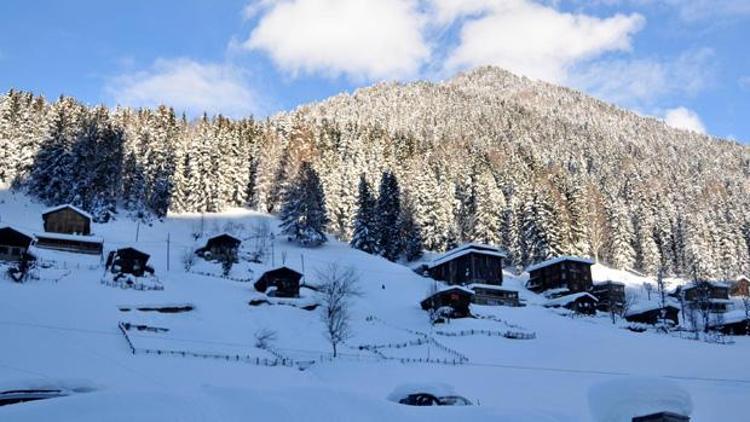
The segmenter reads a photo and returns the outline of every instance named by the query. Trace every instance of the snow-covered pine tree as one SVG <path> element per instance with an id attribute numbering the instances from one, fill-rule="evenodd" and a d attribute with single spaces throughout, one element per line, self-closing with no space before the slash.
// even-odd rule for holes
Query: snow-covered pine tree
<path id="1" fill-rule="evenodd" d="M 498 187 L 494 177 L 488 170 L 479 174 L 476 179 L 476 187 L 475 191 L 471 232 L 471 239 L 481 243 L 497 245 L 501 243 L 502 237 L 501 229 L 502 221 L 502 214 L 505 207 L 506 203 L 503 193 Z"/>
<path id="2" fill-rule="evenodd" d="M 318 246 L 328 241 L 324 231 L 328 223 L 323 189 L 317 173 L 309 162 L 302 162 L 294 181 L 285 191 L 282 209 L 280 215 L 282 232 L 288 235 L 290 240 L 294 240 L 302 246 L 311 247 Z"/>
<path id="3" fill-rule="evenodd" d="M 400 237 L 399 218 L 401 213 L 400 196 L 400 190 L 397 179 L 393 173 L 385 170 L 382 174 L 379 191 L 379 195 L 376 209 L 377 223 L 377 229 L 376 233 L 378 244 L 378 253 L 390 261 L 396 261 L 400 256 L 403 250 L 403 243 Z"/>
<path id="4" fill-rule="evenodd" d="M 610 235 L 610 244 L 608 250 L 608 263 L 616 268 L 622 269 L 629 268 L 633 268 L 635 261 L 635 251 L 633 247 L 634 235 L 632 222 L 625 206 L 622 202 L 616 202 L 613 206 L 609 213 Z"/>
<path id="5" fill-rule="evenodd" d="M 378 221 L 376 217 L 376 207 L 377 203 L 373 195 L 370 187 L 364 175 L 361 175 L 358 190 L 358 208 L 354 224 L 354 232 L 350 243 L 351 247 L 373 254 L 378 253 L 378 240 L 377 236 L 378 230 Z"/>
<path id="6" fill-rule="evenodd" d="M 419 259 L 423 254 L 424 245 L 422 240 L 421 229 L 414 219 L 413 210 L 413 206 L 410 199 L 406 197 L 402 206 L 401 214 L 399 223 L 401 232 L 401 238 L 403 239 L 404 255 L 405 259 L 409 262 Z"/>

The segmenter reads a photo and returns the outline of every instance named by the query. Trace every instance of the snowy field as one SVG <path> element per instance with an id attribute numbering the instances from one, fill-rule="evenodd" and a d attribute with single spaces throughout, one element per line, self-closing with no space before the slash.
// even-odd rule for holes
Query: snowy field
<path id="1" fill-rule="evenodd" d="M 0 407 L 0 421 L 74 420 L 79 421 L 245 421 L 249 420 L 364 421 L 628 421 L 634 414 L 663 409 L 690 412 L 694 421 L 747 421 L 747 399 L 750 395 L 750 339 L 736 336 L 733 343 L 720 345 L 649 332 L 635 333 L 612 323 L 607 314 L 579 318 L 541 306 L 545 299 L 524 289 L 525 274 L 517 277 L 507 272 L 505 284 L 518 289 L 528 306 L 520 308 L 473 306 L 472 311 L 487 318 L 456 320 L 433 328 L 419 305 L 433 283 L 403 266 L 356 251 L 334 240 L 318 249 L 299 249 L 278 235 L 264 263 L 244 263 L 233 270 L 233 278 L 256 277 L 266 268 L 283 263 L 304 271 L 306 283 L 315 283 L 316 272 L 332 263 L 355 266 L 364 295 L 354 301 L 354 336 L 341 348 L 342 356 L 333 362 L 317 312 L 276 303 L 250 307 L 249 300 L 259 297 L 251 283 L 197 273 L 221 274 L 217 265 L 198 262 L 190 273 L 181 264 L 182 255 L 197 246 L 193 234 L 202 216 L 181 215 L 140 227 L 137 242 L 135 224 L 123 218 L 105 225 L 93 225 L 94 234 L 105 239 L 105 251 L 130 245 L 148 253 L 164 291 L 139 291 L 100 284 L 104 270 L 98 257 L 44 252 L 48 268 L 38 269 L 39 278 L 22 285 L 0 278 L 0 390 L 53 387 L 71 392 L 65 397 Z M 397 386 L 410 383 L 447 384 L 478 406 L 418 408 L 400 405 L 386 399 Z M 41 205 L 4 190 L 0 194 L 1 222 L 32 232 L 41 230 Z M 270 217 L 245 210 L 205 216 L 205 230 L 217 233 L 228 227 L 251 226 Z M 645 300 L 641 276 L 594 266 L 594 279 L 625 281 L 630 292 Z M 120 323 L 152 328 L 127 330 L 134 348 L 188 352 L 187 356 L 132 353 L 119 327 Z M 255 347 L 254 333 L 264 328 L 277 331 L 273 352 Z M 535 339 L 517 340 L 483 333 L 511 330 L 535 333 Z M 192 309 L 174 314 L 139 309 L 188 306 Z M 281 360 L 309 364 L 268 366 L 256 363 Z M 454 365 L 461 355 L 469 361 Z"/>

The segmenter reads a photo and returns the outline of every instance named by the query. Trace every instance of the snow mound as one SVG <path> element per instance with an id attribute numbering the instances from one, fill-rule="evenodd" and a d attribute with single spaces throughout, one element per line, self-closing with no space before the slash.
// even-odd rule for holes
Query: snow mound
<path id="1" fill-rule="evenodd" d="M 684 415 L 691 415 L 693 406 L 691 396 L 684 389 L 674 382 L 660 378 L 629 378 L 614 380 L 594 385 L 589 390 L 589 405 L 594 422 L 630 422 L 633 417 L 646 415 L 664 411 L 668 411 Z"/>

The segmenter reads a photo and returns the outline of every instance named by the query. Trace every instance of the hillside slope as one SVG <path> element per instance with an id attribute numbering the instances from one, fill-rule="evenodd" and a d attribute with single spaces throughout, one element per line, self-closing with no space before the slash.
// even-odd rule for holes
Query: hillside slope
<path id="1" fill-rule="evenodd" d="M 611 323 L 606 315 L 590 318 L 572 318 L 540 306 L 544 299 L 522 288 L 526 277 L 506 273 L 506 285 L 519 289 L 528 306 L 520 308 L 474 306 L 473 313 L 493 318 L 456 320 L 433 328 L 418 304 L 434 283 L 403 266 L 352 249 L 336 240 L 318 249 L 299 249 L 277 235 L 272 254 L 261 264 L 245 264 L 257 274 L 264 268 L 282 262 L 301 269 L 303 254 L 306 279 L 313 282 L 317 270 L 333 263 L 357 268 L 363 293 L 353 308 L 354 334 L 339 359 L 331 362 L 318 313 L 283 305 L 249 306 L 248 301 L 258 295 L 249 283 L 186 272 L 180 263 L 185 249 L 194 247 L 192 233 L 202 224 L 207 234 L 229 228 L 239 232 L 263 220 L 276 222 L 268 215 L 237 209 L 220 214 L 171 216 L 163 221 L 141 226 L 135 243 L 136 225 L 124 220 L 95 225 L 94 232 L 105 239 L 106 250 L 130 244 L 149 253 L 164 291 L 138 291 L 99 284 L 104 271 L 97 259 L 62 253 L 45 253 L 48 268 L 39 269 L 39 278 L 23 285 L 0 279 L 0 390 L 49 387 L 80 391 L 68 397 L 0 407 L 0 421 L 23 421 L 72 418 L 85 421 L 244 420 L 263 417 L 281 421 L 306 420 L 377 421 L 381 420 L 594 421 L 597 404 L 590 401 L 640 396 L 639 402 L 606 406 L 628 412 L 653 410 L 652 406 L 683 405 L 693 408 L 693 420 L 745 421 L 746 398 L 750 390 L 750 367 L 741 364 L 750 349 L 747 337 L 725 346 L 652 333 L 634 333 Z M 449 383 L 461 394 L 481 405 L 464 408 L 414 408 L 391 403 L 385 398 L 399 384 L 412 383 Z M 32 231 L 41 229 L 41 204 L 4 190 L 0 194 L 1 221 Z M 131 353 L 118 325 L 118 321 L 170 329 L 166 332 L 131 331 L 134 347 L 231 356 L 250 355 L 249 361 Z M 307 363 L 303 368 L 255 365 L 252 361 L 275 358 L 254 346 L 253 334 L 264 327 L 277 331 L 276 351 L 288 359 Z M 193 305 L 191 312 L 170 314 L 136 311 L 137 306 Z M 509 329 L 536 334 L 533 340 L 517 340 L 468 332 L 475 329 L 500 333 Z M 622 276 L 618 271 L 596 267 L 596 280 Z M 452 363 L 460 354 L 469 360 L 463 365 L 410 362 L 429 359 Z M 387 345 L 378 354 L 360 349 L 360 345 Z M 672 389 L 685 392 L 693 402 L 686 404 Z M 648 384 L 659 386 L 661 391 L 633 390 Z M 206 264 L 196 264 L 193 270 L 217 271 Z M 167 272 L 167 234 L 170 239 L 170 268 Z M 638 295 L 639 278 L 628 282 Z M 443 336 L 438 331 L 468 334 L 464 336 Z M 428 337 L 438 343 L 415 344 Z"/>

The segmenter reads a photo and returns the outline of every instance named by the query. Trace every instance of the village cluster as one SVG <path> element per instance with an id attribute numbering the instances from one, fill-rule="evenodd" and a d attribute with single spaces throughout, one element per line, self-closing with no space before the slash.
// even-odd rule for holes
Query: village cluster
<path id="1" fill-rule="evenodd" d="M 634 301 L 628 297 L 624 283 L 613 280 L 593 283 L 591 270 L 593 260 L 572 256 L 560 256 L 527 267 L 528 279 L 524 285 L 527 289 L 545 298 L 544 307 L 564 309 L 575 315 L 592 315 L 601 312 L 617 315 L 634 324 L 633 329 L 646 325 L 657 325 L 662 328 L 676 327 L 693 328 L 733 335 L 750 334 L 750 320 L 747 310 L 750 281 L 745 276 L 733 281 L 697 281 L 668 290 L 662 285 L 661 291 L 649 292 L 649 301 Z M 506 256 L 501 248 L 470 242 L 443 254 L 415 271 L 436 280 L 433 289 L 420 304 L 436 324 L 450 318 L 471 317 L 470 304 L 497 306 L 526 306 L 518 290 L 503 285 L 503 261 Z M 104 240 L 91 234 L 91 215 L 72 205 L 61 205 L 42 212 L 44 232 L 30 233 L 8 226 L 0 228 L 0 259 L 10 263 L 8 275 L 20 282 L 36 261 L 34 248 L 104 256 Z M 162 288 L 148 263 L 149 255 L 129 245 L 109 251 L 106 258 L 104 283 L 145 290 Z M 268 303 L 269 298 L 299 298 L 303 277 L 301 272 L 284 265 L 272 268 L 253 278 L 255 289 L 263 298 L 252 300 L 251 304 Z M 238 253 L 242 240 L 228 232 L 209 236 L 204 245 L 189 253 L 213 262 L 238 262 Z M 299 305 L 308 310 L 315 309 L 315 304 Z"/>

